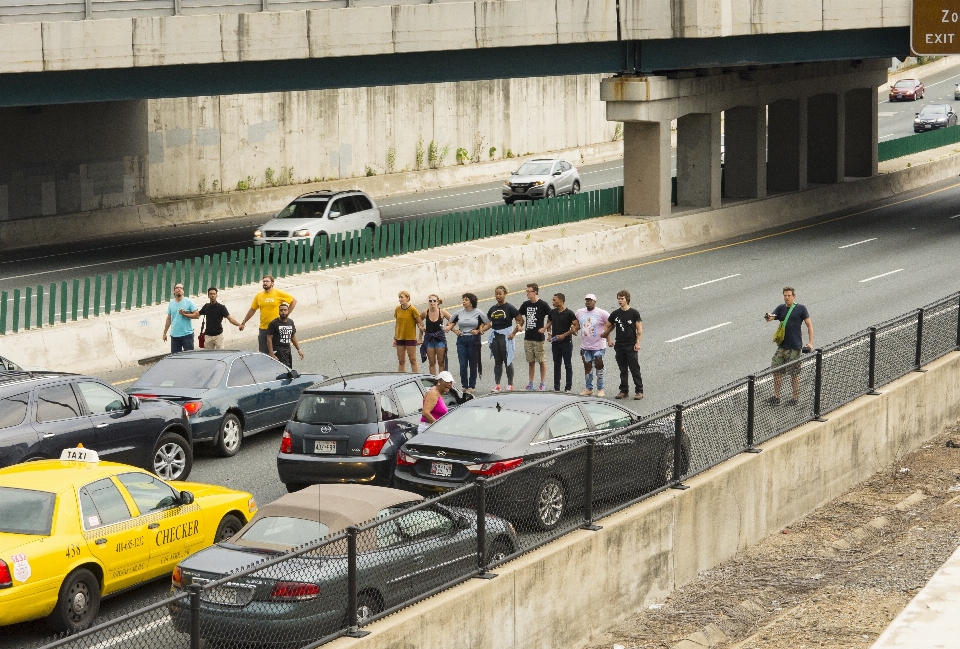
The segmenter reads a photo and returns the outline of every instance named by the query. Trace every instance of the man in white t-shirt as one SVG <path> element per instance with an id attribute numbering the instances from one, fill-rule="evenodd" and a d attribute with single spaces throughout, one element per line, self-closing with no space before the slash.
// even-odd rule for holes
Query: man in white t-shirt
<path id="1" fill-rule="evenodd" d="M 608 312 L 596 307 L 596 296 L 592 293 L 585 296 L 585 307 L 577 310 L 576 317 L 580 326 L 579 332 L 581 340 L 581 355 L 584 365 L 586 388 L 580 393 L 584 396 L 593 396 L 593 370 L 596 369 L 597 389 L 596 396 L 604 397 L 604 354 L 606 349 L 611 343 L 604 333 L 609 316 Z"/>

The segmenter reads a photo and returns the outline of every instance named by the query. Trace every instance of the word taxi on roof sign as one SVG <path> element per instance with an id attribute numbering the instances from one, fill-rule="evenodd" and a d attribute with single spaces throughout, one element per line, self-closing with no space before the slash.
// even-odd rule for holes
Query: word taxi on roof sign
<path id="1" fill-rule="evenodd" d="M 914 55 L 941 55 L 960 54 L 960 0 L 912 0 L 911 25 L 911 50 Z"/>

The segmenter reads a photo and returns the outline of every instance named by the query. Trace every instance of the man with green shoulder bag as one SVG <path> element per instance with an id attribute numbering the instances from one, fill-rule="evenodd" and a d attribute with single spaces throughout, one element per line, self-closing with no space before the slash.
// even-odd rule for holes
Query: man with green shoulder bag
<path id="1" fill-rule="evenodd" d="M 793 287 L 785 287 L 783 291 L 784 303 L 778 306 L 772 313 L 768 312 L 764 317 L 766 321 L 778 320 L 780 324 L 772 339 L 778 346 L 773 358 L 771 367 L 775 368 L 796 361 L 803 352 L 812 352 L 814 343 L 814 335 L 812 322 L 807 308 L 803 305 L 795 302 L 795 291 Z M 800 363 L 791 366 L 787 371 L 791 374 L 793 398 L 788 405 L 797 405 L 799 399 Z M 778 405 L 782 402 L 780 397 L 783 373 L 778 371 L 774 376 L 774 395 L 767 401 L 773 405 Z M 802 343 L 801 323 L 806 324 L 808 335 L 808 344 L 804 347 Z"/>

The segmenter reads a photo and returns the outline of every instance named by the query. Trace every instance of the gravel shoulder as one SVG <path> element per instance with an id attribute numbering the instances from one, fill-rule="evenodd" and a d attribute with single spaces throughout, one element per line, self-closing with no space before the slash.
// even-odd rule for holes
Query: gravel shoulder
<path id="1" fill-rule="evenodd" d="M 744 649 L 868 648 L 960 544 L 960 421 L 915 452 L 907 455 L 838 498 L 674 592 L 664 601 L 635 612 L 635 617 L 594 640 L 589 649 L 609 648 L 616 644 L 628 649 L 701 649 L 705 647 Z M 958 443 L 958 448 L 947 447 L 948 439 Z"/>

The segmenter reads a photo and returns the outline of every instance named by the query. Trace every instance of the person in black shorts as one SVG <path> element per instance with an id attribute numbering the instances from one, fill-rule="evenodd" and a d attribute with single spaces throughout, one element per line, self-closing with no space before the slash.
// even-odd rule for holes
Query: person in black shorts
<path id="1" fill-rule="evenodd" d="M 573 336 L 579 331 L 579 322 L 574 312 L 565 307 L 565 294 L 557 293 L 552 298 L 553 308 L 549 313 L 547 317 L 546 333 L 551 343 L 554 366 L 554 391 L 560 391 L 561 369 L 561 362 L 565 370 L 565 378 L 564 391 L 569 393 L 572 389 L 572 381 L 573 375 L 572 366 Z"/>
<path id="2" fill-rule="evenodd" d="M 289 309 L 289 304 L 282 302 L 279 308 L 279 317 L 270 322 L 267 329 L 267 342 L 269 354 L 288 367 L 292 368 L 291 342 L 296 349 L 302 361 L 305 357 L 300 348 L 296 335 L 296 328 L 293 320 L 288 317 Z"/>
<path id="3" fill-rule="evenodd" d="M 604 338 L 616 328 L 616 340 L 614 345 L 616 361 L 620 370 L 620 387 L 615 399 L 622 399 L 627 397 L 629 389 L 628 371 L 632 376 L 635 388 L 634 400 L 639 400 L 643 398 L 643 384 L 638 359 L 638 353 L 642 336 L 642 322 L 639 312 L 630 306 L 630 293 L 624 289 L 617 293 L 619 308 L 610 313 L 604 333 Z"/>
<path id="4" fill-rule="evenodd" d="M 204 317 L 203 325 L 201 329 L 204 339 L 202 346 L 205 349 L 224 349 L 224 332 L 222 323 L 225 319 L 238 328 L 241 324 L 233 318 L 224 304 L 218 302 L 218 288 L 210 287 L 207 292 L 209 302 L 196 311 L 191 313 L 180 310 L 182 316 L 193 319 Z"/>
<path id="5" fill-rule="evenodd" d="M 501 379 L 505 367 L 507 380 L 507 391 L 513 391 L 514 370 L 513 363 L 515 351 L 514 339 L 519 330 L 516 321 L 519 312 L 517 308 L 505 300 L 508 294 L 506 286 L 496 286 L 494 295 L 496 302 L 487 312 L 490 322 L 481 326 L 482 331 L 492 330 L 488 341 L 491 355 L 494 359 L 494 373 L 495 381 L 494 392 L 501 392 Z"/>

